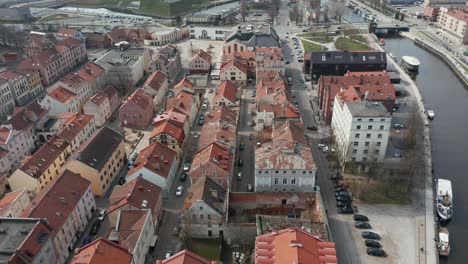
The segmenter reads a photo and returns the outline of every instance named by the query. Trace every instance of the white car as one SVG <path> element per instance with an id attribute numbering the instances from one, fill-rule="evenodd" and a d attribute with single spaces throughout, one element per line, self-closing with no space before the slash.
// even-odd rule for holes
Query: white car
<path id="1" fill-rule="evenodd" d="M 101 209 L 98 215 L 98 219 L 99 221 L 103 221 L 106 215 L 106 209 Z"/>
<path id="2" fill-rule="evenodd" d="M 165 259 L 166 259 L 172 256 L 172 251 L 167 251 L 165 255 Z"/>
<path id="3" fill-rule="evenodd" d="M 184 173 L 185 172 L 188 172 L 190 169 L 190 164 L 188 163 L 186 163 L 183 168 Z"/>
<path id="4" fill-rule="evenodd" d="M 179 197 L 182 195 L 183 191 L 183 186 L 178 186 L 176 190 L 176 196 Z"/>

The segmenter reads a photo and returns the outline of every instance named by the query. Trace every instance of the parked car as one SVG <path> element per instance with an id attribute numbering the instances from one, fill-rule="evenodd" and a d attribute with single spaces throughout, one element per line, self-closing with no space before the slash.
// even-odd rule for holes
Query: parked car
<path id="1" fill-rule="evenodd" d="M 244 150 L 245 146 L 245 145 L 242 141 L 239 146 L 239 150 Z"/>
<path id="2" fill-rule="evenodd" d="M 183 186 L 178 186 L 176 190 L 176 196 L 179 197 L 182 195 L 183 191 Z"/>
<path id="3" fill-rule="evenodd" d="M 318 144 L 317 146 L 318 150 L 319 148 L 320 150 L 325 148 L 326 146 L 323 144 Z"/>
<path id="4" fill-rule="evenodd" d="M 98 219 L 99 221 L 103 221 L 106 215 L 107 210 L 105 209 L 101 209 L 98 215 Z"/>
<path id="5" fill-rule="evenodd" d="M 351 201 L 338 201 L 336 205 L 338 208 L 346 207 L 350 207 L 351 205 Z"/>
<path id="6" fill-rule="evenodd" d="M 342 196 L 349 196 L 349 195 L 348 191 L 335 191 L 335 197 Z"/>
<path id="7" fill-rule="evenodd" d="M 201 127 L 204 123 L 204 119 L 199 119 L 198 123 Z"/>
<path id="8" fill-rule="evenodd" d="M 317 131 L 318 130 L 317 126 L 307 126 L 307 129 L 310 130 Z"/>
<path id="9" fill-rule="evenodd" d="M 242 178 L 242 172 L 238 172 L 236 176 L 236 180 L 241 180 Z"/>
<path id="10" fill-rule="evenodd" d="M 253 192 L 253 188 L 252 184 L 248 184 L 248 190 L 249 192 Z"/>
<path id="11" fill-rule="evenodd" d="M 238 166 L 241 166 L 239 167 L 243 166 L 243 161 L 244 160 L 240 159 L 238 161 Z"/>
<path id="12" fill-rule="evenodd" d="M 401 124 L 397 124 L 399 123 L 393 125 L 394 130 L 395 129 L 402 129 L 406 127 L 405 125 Z"/>
<path id="13" fill-rule="evenodd" d="M 372 228 L 370 224 L 366 222 L 357 221 L 355 224 L 355 227 L 359 229 L 370 229 Z"/>
<path id="14" fill-rule="evenodd" d="M 165 255 L 165 259 L 166 259 L 172 256 L 172 251 L 168 250 Z"/>
<path id="15" fill-rule="evenodd" d="M 369 218 L 368 217 L 364 215 L 356 214 L 357 215 L 353 215 L 355 216 L 353 217 L 355 221 L 368 222 L 369 220 Z"/>
<path id="16" fill-rule="evenodd" d="M 100 227 L 100 221 L 95 221 L 92 226 L 90 232 L 91 235 L 95 235 L 97 234 Z"/>
<path id="17" fill-rule="evenodd" d="M 187 177 L 187 173 L 185 172 L 183 172 L 180 177 L 180 181 L 182 182 L 186 181 Z"/>
<path id="18" fill-rule="evenodd" d="M 402 158 L 402 155 L 399 153 L 395 153 L 394 156 L 396 158 Z"/>
<path id="19" fill-rule="evenodd" d="M 382 246 L 378 241 L 372 240 L 367 240 L 369 239 L 365 240 L 365 243 L 366 247 L 375 248 L 381 248 Z"/>
<path id="20" fill-rule="evenodd" d="M 380 240 L 380 235 L 374 232 L 366 231 L 365 231 L 361 233 L 361 236 L 366 239 Z"/>
<path id="21" fill-rule="evenodd" d="M 184 172 L 188 172 L 190 169 L 190 162 L 189 164 L 188 162 L 184 164 L 183 170 Z"/>
<path id="22" fill-rule="evenodd" d="M 354 211 L 352 207 L 348 206 L 349 207 L 343 207 L 338 209 L 338 212 L 341 214 L 350 214 L 354 213 Z"/>
<path id="23" fill-rule="evenodd" d="M 372 248 L 367 248 L 367 254 L 371 256 L 384 257 L 386 257 L 387 256 L 384 250 L 380 249 Z"/>
<path id="24" fill-rule="evenodd" d="M 348 196 L 340 196 L 336 197 L 336 199 L 337 203 L 338 201 L 342 201 L 344 202 L 349 201 L 347 202 L 351 201 L 351 198 Z"/>
<path id="25" fill-rule="evenodd" d="M 137 159 L 138 155 L 139 154 L 135 152 L 133 153 L 132 153 L 129 160 L 134 161 Z"/>

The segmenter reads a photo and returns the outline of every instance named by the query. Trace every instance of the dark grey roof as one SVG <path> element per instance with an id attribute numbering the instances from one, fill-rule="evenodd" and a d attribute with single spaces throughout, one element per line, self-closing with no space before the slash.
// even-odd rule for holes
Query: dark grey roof
<path id="1" fill-rule="evenodd" d="M 225 190 L 211 178 L 206 176 L 204 176 L 197 180 L 190 189 L 194 189 L 202 192 L 202 200 L 209 206 L 220 213 L 223 213 L 224 209 L 225 194 Z M 201 185 L 203 186 L 196 186 Z"/>
<path id="2" fill-rule="evenodd" d="M 353 117 L 390 117 L 391 115 L 387 109 L 383 104 L 382 102 L 374 102 L 364 101 L 362 102 L 347 102 L 346 105 L 350 112 Z"/>
<path id="3" fill-rule="evenodd" d="M 312 52 L 311 57 L 311 63 L 316 64 L 339 64 L 337 63 L 346 64 L 376 64 L 378 63 L 387 64 L 385 52 L 373 51 L 319 51 L 316 52 Z"/>
<path id="4" fill-rule="evenodd" d="M 106 126 L 104 126 L 92 140 L 81 152 L 77 159 L 83 163 L 99 171 L 100 171 L 107 162 L 123 140 L 123 136 L 119 133 Z"/>
<path id="5" fill-rule="evenodd" d="M 245 27 L 232 32 L 226 37 L 226 42 L 229 42 L 233 40 L 238 40 L 242 42 L 246 43 L 247 46 L 254 47 L 280 47 L 279 36 L 271 25 L 266 25 L 268 26 L 262 25 L 255 25 L 252 30 L 246 30 Z M 262 26 L 259 29 L 258 26 Z"/>

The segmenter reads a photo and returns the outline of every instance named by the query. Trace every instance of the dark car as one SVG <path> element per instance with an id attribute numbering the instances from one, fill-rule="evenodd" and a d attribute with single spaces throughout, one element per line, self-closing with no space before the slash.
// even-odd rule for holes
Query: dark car
<path id="1" fill-rule="evenodd" d="M 371 256 L 384 257 L 386 257 L 387 256 L 384 250 L 375 248 L 368 248 L 367 250 L 367 254 Z"/>
<path id="2" fill-rule="evenodd" d="M 199 125 L 203 125 L 204 123 L 204 119 L 199 119 L 198 123 Z"/>
<path id="3" fill-rule="evenodd" d="M 94 222 L 91 228 L 90 233 L 92 235 L 96 235 L 98 232 L 100 225 L 100 221 L 95 221 L 97 222 Z"/>
<path id="4" fill-rule="evenodd" d="M 343 176 L 340 174 L 336 175 L 338 174 L 332 174 L 330 177 L 330 179 L 334 181 L 341 180 L 343 179 Z"/>
<path id="5" fill-rule="evenodd" d="M 381 248 L 382 246 L 378 241 L 366 239 L 365 242 L 366 247 L 375 248 Z"/>
<path id="6" fill-rule="evenodd" d="M 348 206 L 347 207 L 343 207 L 338 209 L 338 212 L 341 214 L 350 214 L 354 213 L 354 211 L 352 207 Z"/>
<path id="7" fill-rule="evenodd" d="M 187 173 L 183 172 L 180 177 L 180 181 L 182 182 L 186 181 L 187 177 Z"/>
<path id="8" fill-rule="evenodd" d="M 335 197 L 342 196 L 349 196 L 349 193 L 346 191 L 335 191 Z"/>
<path id="9" fill-rule="evenodd" d="M 244 160 L 240 159 L 238 161 L 238 166 L 243 166 L 243 161 Z"/>
<path id="10" fill-rule="evenodd" d="M 369 220 L 367 216 L 356 214 L 357 215 L 353 215 L 355 216 L 353 217 L 355 221 L 368 222 Z"/>
<path id="11" fill-rule="evenodd" d="M 340 208 L 343 207 L 349 207 L 351 205 L 351 201 L 338 201 L 336 205 L 336 206 Z"/>
<path id="12" fill-rule="evenodd" d="M 88 235 L 83 241 L 82 246 L 83 247 L 90 243 L 92 240 L 93 242 L 93 237 L 92 235 Z"/>
<path id="13" fill-rule="evenodd" d="M 376 233 L 368 231 L 365 231 L 361 233 L 361 236 L 366 239 L 369 239 L 380 240 L 380 235 Z"/>
<path id="14" fill-rule="evenodd" d="M 339 201 L 349 201 L 347 202 L 351 201 L 351 198 L 348 196 L 340 195 L 342 196 L 337 196 L 336 199 L 337 203 Z"/>
<path id="15" fill-rule="evenodd" d="M 317 126 L 307 126 L 307 129 L 310 130 L 317 131 L 318 130 Z"/>
<path id="16" fill-rule="evenodd" d="M 239 146 L 239 150 L 244 150 L 245 146 L 245 144 L 241 142 Z"/>
<path id="17" fill-rule="evenodd" d="M 120 177 L 122 178 L 119 178 L 118 184 L 121 185 L 125 184 L 126 182 L 126 181 L 125 177 Z"/>
<path id="18" fill-rule="evenodd" d="M 355 227 L 359 229 L 370 229 L 372 228 L 370 224 L 366 222 L 363 222 L 359 221 L 355 223 Z"/>
<path id="19" fill-rule="evenodd" d="M 341 187 L 337 187 L 336 189 L 335 187 L 335 192 L 340 191 L 344 191 L 348 189 Z"/>

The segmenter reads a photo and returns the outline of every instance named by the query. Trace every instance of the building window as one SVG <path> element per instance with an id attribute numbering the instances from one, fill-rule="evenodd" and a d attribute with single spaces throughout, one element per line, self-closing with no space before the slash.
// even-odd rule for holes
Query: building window
<path id="1" fill-rule="evenodd" d="M 352 157 L 352 160 L 353 162 L 357 160 L 356 159 L 355 157 Z"/>
<path id="2" fill-rule="evenodd" d="M 385 122 L 385 119 L 382 119 L 379 121 L 384 122 Z"/>
<path id="3" fill-rule="evenodd" d="M 371 138 L 371 134 L 366 134 L 366 138 Z"/>
<path id="4" fill-rule="evenodd" d="M 367 158 L 365 157 L 361 160 L 363 161 L 367 161 Z"/>
<path id="5" fill-rule="evenodd" d="M 378 138 L 382 138 L 382 134 L 378 134 Z"/>
<path id="6" fill-rule="evenodd" d="M 204 215 L 202 214 L 200 214 L 200 219 L 203 220 L 204 219 Z"/>
<path id="7" fill-rule="evenodd" d="M 372 124 L 371 126 L 370 124 L 368 127 L 368 130 L 372 130 L 373 128 Z"/>
<path id="8" fill-rule="evenodd" d="M 379 129 L 382 130 L 384 129 L 384 126 L 380 126 Z"/>
<path id="9" fill-rule="evenodd" d="M 260 171 L 258 171 L 259 174 L 263 174 L 262 173 L 261 169 Z"/>
<path id="10" fill-rule="evenodd" d="M 358 133 L 356 133 L 355 136 L 355 138 L 360 138 L 360 134 Z"/>
<path id="11" fill-rule="evenodd" d="M 276 175 L 279 171 L 275 171 Z"/>
<path id="12" fill-rule="evenodd" d="M 211 215 L 209 213 L 207 216 L 207 219 L 211 220 Z"/>
<path id="13" fill-rule="evenodd" d="M 291 180 L 291 184 L 294 185 L 296 184 L 296 178 L 292 178 Z"/>
<path id="14" fill-rule="evenodd" d="M 359 142 L 354 142 L 353 144 L 354 146 L 358 146 L 359 144 Z"/>
<path id="15" fill-rule="evenodd" d="M 360 118 L 357 119 L 358 123 L 359 122 L 363 120 Z"/>
<path id="16" fill-rule="evenodd" d="M 361 125 L 357 125 L 356 129 L 358 130 L 361 129 Z"/>
<path id="17" fill-rule="evenodd" d="M 363 151 L 364 154 L 368 154 L 368 150 L 367 149 Z"/>
<path id="18" fill-rule="evenodd" d="M 278 178 L 274 178 L 274 184 L 278 184 L 279 180 Z"/>
<path id="19" fill-rule="evenodd" d="M 201 212 L 203 209 L 203 207 L 201 205 L 200 208 Z"/>
<path id="20" fill-rule="evenodd" d="M 369 122 L 373 122 L 375 120 L 373 119 L 369 119 Z"/>
<path id="21" fill-rule="evenodd" d="M 370 142 L 365 142 L 365 146 L 369 146 Z"/>
<path id="22" fill-rule="evenodd" d="M 375 154 L 379 154 L 380 152 L 381 151 L 377 149 L 376 151 L 375 149 Z"/>
<path id="23" fill-rule="evenodd" d="M 357 149 L 353 149 L 352 153 L 355 154 L 357 153 Z"/>
<path id="24" fill-rule="evenodd" d="M 284 185 L 287 184 L 287 178 L 283 178 L 283 183 Z"/>
<path id="25" fill-rule="evenodd" d="M 381 142 L 377 142 L 376 144 L 379 148 L 381 146 Z"/>
<path id="26" fill-rule="evenodd" d="M 294 174 L 297 172 L 294 170 L 291 172 Z"/>

